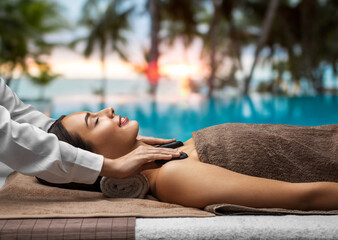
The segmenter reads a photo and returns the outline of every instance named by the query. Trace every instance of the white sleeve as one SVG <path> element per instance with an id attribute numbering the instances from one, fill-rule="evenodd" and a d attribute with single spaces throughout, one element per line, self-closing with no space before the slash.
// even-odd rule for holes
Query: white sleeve
<path id="1" fill-rule="evenodd" d="M 37 110 L 33 106 L 26 104 L 24 104 L 10 88 L 5 84 L 4 80 L 0 78 L 0 105 L 5 107 L 10 113 L 11 119 L 19 123 L 29 123 L 45 131 L 46 132 L 55 120 L 48 117 L 44 114 Z"/>
<path id="2" fill-rule="evenodd" d="M 22 103 L 10 89 L 0 79 L 0 161 L 15 170 L 24 174 L 36 176 L 51 182 L 58 183 L 72 182 L 87 183 L 93 183 L 100 173 L 103 163 L 103 156 L 92 153 L 72 146 L 67 143 L 58 140 L 54 134 L 49 134 L 42 130 L 48 128 L 53 121 L 33 108 Z M 4 103 L 4 99 L 8 101 L 16 100 L 13 104 L 6 102 Z M 28 124 L 22 116 L 26 116 L 31 124 Z"/>

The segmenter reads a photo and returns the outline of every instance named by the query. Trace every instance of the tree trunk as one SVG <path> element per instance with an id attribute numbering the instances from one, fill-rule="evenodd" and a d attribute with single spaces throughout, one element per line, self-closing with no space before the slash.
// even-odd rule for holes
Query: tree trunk
<path id="1" fill-rule="evenodd" d="M 11 85 L 13 77 L 11 76 L 7 77 L 7 79 L 6 83 L 9 87 Z"/>
<path id="2" fill-rule="evenodd" d="M 303 75 L 306 79 L 312 83 L 318 93 L 323 92 L 323 83 L 322 79 L 318 79 L 314 74 L 313 71 L 315 68 L 315 59 L 316 55 L 314 51 L 315 51 L 315 43 L 316 45 L 315 36 L 315 32 L 316 24 L 315 26 L 316 18 L 316 8 L 318 7 L 315 0 L 303 0 L 300 4 L 301 33 L 302 62 Z"/>
<path id="3" fill-rule="evenodd" d="M 245 80 L 243 94 L 247 96 L 248 93 L 250 82 L 252 78 L 254 70 L 256 66 L 259 54 L 263 47 L 268 37 L 272 24 L 274 18 L 276 13 L 279 1 L 280 0 L 271 0 L 263 23 L 262 30 L 262 31 L 258 40 L 255 52 L 254 59 L 249 75 Z"/>
<path id="4" fill-rule="evenodd" d="M 12 65 L 9 70 L 8 72 L 8 76 L 6 73 L 5 77 L 6 76 L 5 80 L 7 85 L 10 86 L 11 86 L 11 85 L 13 78 L 13 73 L 16 65 L 16 61 L 15 63 L 12 63 Z"/>
<path id="5" fill-rule="evenodd" d="M 210 49 L 211 47 L 210 56 L 210 64 L 211 72 L 208 79 L 209 90 L 208 91 L 208 95 L 209 99 L 212 96 L 214 88 L 214 80 L 216 72 L 217 65 L 216 62 L 217 39 L 217 26 L 220 13 L 220 7 L 219 9 L 220 3 L 219 5 L 220 1 L 218 0 L 212 0 L 213 4 L 213 11 L 214 13 L 210 23 L 209 38 L 210 36 Z"/>
<path id="6" fill-rule="evenodd" d="M 101 53 L 101 63 L 102 75 L 101 84 L 100 95 L 100 109 L 104 109 L 105 107 L 106 97 L 107 81 L 106 72 L 105 55 L 104 51 L 102 52 Z"/>
<path id="7" fill-rule="evenodd" d="M 159 5 L 159 0 L 149 0 L 149 9 L 151 21 L 151 46 L 149 55 L 149 59 L 147 73 L 147 77 L 150 84 L 150 91 L 149 89 L 150 94 L 154 95 L 156 94 L 157 86 L 159 79 L 158 67 L 159 49 L 159 39 L 158 35 L 160 27 L 159 24 L 160 24 Z"/>
<path id="8" fill-rule="evenodd" d="M 296 44 L 296 40 L 294 36 L 290 30 L 288 21 L 287 20 L 284 16 L 280 18 L 281 20 L 281 30 L 283 33 L 286 41 L 285 42 L 289 60 L 287 61 L 290 63 L 289 66 L 292 79 L 290 80 L 297 82 L 298 82 L 300 78 L 299 71 L 299 66 L 298 68 L 299 62 L 297 62 L 294 52 L 294 45 Z"/>
<path id="9" fill-rule="evenodd" d="M 233 22 L 231 20 L 230 25 L 230 31 L 231 47 L 234 49 L 232 50 L 236 60 L 236 64 L 239 69 L 242 70 L 243 70 L 243 68 L 241 58 L 241 53 L 242 49 L 240 40 L 239 40 L 236 28 Z"/>

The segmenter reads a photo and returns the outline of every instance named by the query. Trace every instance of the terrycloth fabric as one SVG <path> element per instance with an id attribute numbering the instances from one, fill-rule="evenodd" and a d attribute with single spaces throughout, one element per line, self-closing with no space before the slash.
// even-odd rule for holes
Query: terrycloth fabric
<path id="1" fill-rule="evenodd" d="M 145 177 L 141 174 L 136 175 L 125 178 L 120 179 L 118 178 L 111 178 L 103 177 L 100 182 L 100 187 L 102 192 L 106 197 L 115 198 L 138 198 L 143 199 L 146 195 L 149 190 L 149 184 L 147 178 Z"/>
<path id="2" fill-rule="evenodd" d="M 0 219 L 23 218 L 44 218 L 101 217 L 123 217 L 127 216 L 144 217 L 206 217 L 215 215 L 195 208 L 187 208 L 179 205 L 160 202 L 152 200 L 146 199 L 108 198 L 104 197 L 102 193 L 76 190 L 72 190 L 46 186 L 38 183 L 34 177 L 26 176 L 16 173 L 10 175 L 0 192 Z"/>
<path id="3" fill-rule="evenodd" d="M 337 240 L 338 232 L 338 216 L 301 216 L 288 215 L 284 216 L 220 216 L 209 218 L 136 218 L 136 225 L 135 236 L 137 240 L 160 239 L 171 240 L 182 239 L 186 240 L 205 239 L 219 240 L 258 239 L 263 239 L 282 240 L 289 239 L 316 240 L 320 239 L 324 240 Z"/>
<path id="4" fill-rule="evenodd" d="M 338 125 L 330 125 L 311 127 L 284 125 L 231 123 L 219 125 L 203 129 L 193 133 L 196 150 L 201 161 L 207 163 L 215 165 L 237 172 L 253 176 L 279 180 L 290 182 L 302 182 L 329 181 L 338 182 L 338 135 L 337 133 Z M 326 211 L 304 211 L 274 208 L 253 208 L 223 203 L 206 206 L 204 210 L 220 215 L 225 215 L 258 214 L 262 215 L 269 214 L 277 215 L 286 214 L 298 214 L 302 215 L 319 214 L 338 214 L 338 210 Z"/>
<path id="5" fill-rule="evenodd" d="M 209 163 L 237 172 L 248 175 L 291 182 L 338 181 L 338 124 L 312 127 L 285 125 L 229 123 L 206 128 L 193 133 L 194 140 L 197 152 L 201 162 Z"/>

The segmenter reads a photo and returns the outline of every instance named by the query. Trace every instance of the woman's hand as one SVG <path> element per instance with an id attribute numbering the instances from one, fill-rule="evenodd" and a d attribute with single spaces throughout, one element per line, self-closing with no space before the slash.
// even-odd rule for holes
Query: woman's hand
<path id="1" fill-rule="evenodd" d="M 113 160 L 111 159 L 105 158 L 104 161 L 100 176 L 113 177 L 118 178 L 122 178 L 134 175 L 144 170 L 158 167 L 158 165 L 153 161 L 163 159 L 168 160 L 174 157 L 179 157 L 182 151 L 181 150 L 165 148 L 156 148 L 149 146 L 140 146 L 131 152 L 119 158 Z"/>
<path id="2" fill-rule="evenodd" d="M 137 136 L 137 140 L 139 140 L 149 145 L 159 145 L 166 144 L 176 141 L 176 139 L 165 139 L 152 137 L 148 137 L 139 135 Z"/>

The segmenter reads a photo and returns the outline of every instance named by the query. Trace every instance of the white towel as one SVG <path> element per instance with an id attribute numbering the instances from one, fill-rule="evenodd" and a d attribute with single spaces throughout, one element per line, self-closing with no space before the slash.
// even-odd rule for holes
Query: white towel
<path id="1" fill-rule="evenodd" d="M 121 178 L 111 178 L 103 177 L 100 182 L 100 187 L 102 192 L 106 197 L 115 198 L 144 198 L 147 193 L 149 190 L 149 184 L 147 178 L 141 174 L 136 175 L 125 178 L 119 179 Z"/>

